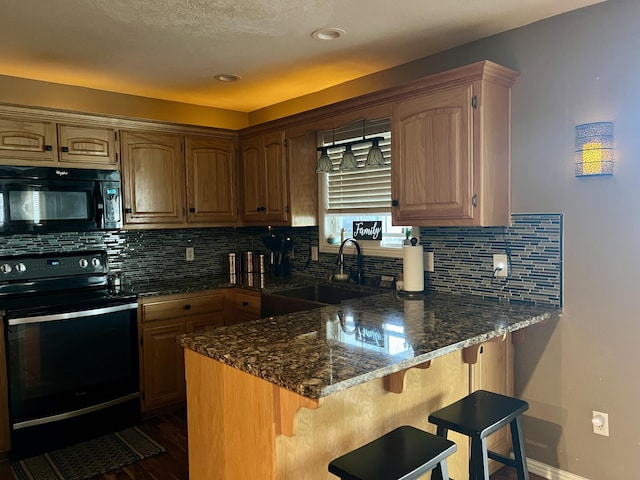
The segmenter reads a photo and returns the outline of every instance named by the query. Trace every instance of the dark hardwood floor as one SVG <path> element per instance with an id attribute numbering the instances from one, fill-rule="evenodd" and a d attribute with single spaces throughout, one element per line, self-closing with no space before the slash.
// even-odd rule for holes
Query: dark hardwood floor
<path id="1" fill-rule="evenodd" d="M 175 412 L 145 420 L 141 426 L 144 431 L 167 449 L 166 453 L 158 455 L 94 478 L 93 480 L 188 480 L 187 440 L 186 423 L 186 413 L 183 409 Z M 513 469 L 506 467 L 491 476 L 491 480 L 518 480 Z M 0 462 L 0 480 L 13 480 L 9 462 Z M 543 478 L 530 473 L 530 480 L 544 480 Z"/>

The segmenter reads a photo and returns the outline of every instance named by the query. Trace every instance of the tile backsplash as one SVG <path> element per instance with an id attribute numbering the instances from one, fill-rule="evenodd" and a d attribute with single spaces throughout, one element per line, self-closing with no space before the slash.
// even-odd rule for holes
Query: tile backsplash
<path id="1" fill-rule="evenodd" d="M 434 251 L 436 272 L 425 274 L 425 286 L 430 289 L 455 293 L 464 293 L 494 298 L 523 300 L 562 306 L 562 214 L 513 214 L 511 227 L 470 228 L 454 227 L 420 228 L 420 240 L 426 251 Z M 193 277 L 203 275 L 226 275 L 228 271 L 227 255 L 230 251 L 257 250 L 268 253 L 261 240 L 269 233 L 262 227 L 222 228 L 49 234 L 43 235 L 17 235 L 0 237 L 0 255 L 102 249 L 107 250 L 111 269 L 125 272 L 132 280 L 153 277 Z M 273 233 L 293 240 L 292 276 L 299 272 L 325 278 L 336 271 L 336 259 L 334 254 L 320 254 L 318 262 L 310 262 L 310 246 L 318 243 L 318 227 L 287 228 L 274 226 Z M 370 278 L 384 274 L 396 275 L 402 271 L 402 260 L 376 257 L 365 257 L 365 273 Z M 510 257 L 510 274 L 508 279 L 493 279 L 493 253 L 507 253 Z M 186 247 L 194 247 L 196 257 L 193 262 L 185 262 Z"/>

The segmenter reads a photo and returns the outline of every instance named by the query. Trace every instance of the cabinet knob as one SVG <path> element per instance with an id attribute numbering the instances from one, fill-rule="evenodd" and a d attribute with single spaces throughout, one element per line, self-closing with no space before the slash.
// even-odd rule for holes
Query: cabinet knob
<path id="1" fill-rule="evenodd" d="M 44 147 L 45 151 L 52 151 L 53 149 L 52 145 L 45 145 Z"/>
<path id="2" fill-rule="evenodd" d="M 62 149 L 61 149 L 63 153 L 67 153 L 69 152 L 69 148 L 65 146 L 63 146 Z"/>
<path id="3" fill-rule="evenodd" d="M 196 208 L 192 207 L 190 207 L 189 210 L 190 213 L 194 213 L 196 212 Z"/>
<path id="4" fill-rule="evenodd" d="M 399 206 L 399 201 L 397 200 L 392 200 L 391 204 L 394 208 L 395 207 Z"/>
<path id="5" fill-rule="evenodd" d="M 185 310 L 189 310 L 191 309 L 191 305 L 189 304 L 185 304 L 184 307 Z"/>
<path id="6" fill-rule="evenodd" d="M 249 304 L 249 302 L 245 301 L 243 301 L 242 304 L 243 307 L 247 307 Z"/>
<path id="7" fill-rule="evenodd" d="M 124 211 L 125 213 L 130 214 L 132 213 L 132 209 L 130 208 L 125 208 Z"/>

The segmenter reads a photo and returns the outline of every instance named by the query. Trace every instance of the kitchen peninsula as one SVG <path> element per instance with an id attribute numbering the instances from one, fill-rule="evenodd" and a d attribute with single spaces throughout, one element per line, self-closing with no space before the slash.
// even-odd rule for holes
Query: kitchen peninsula
<path id="1" fill-rule="evenodd" d="M 435 432 L 426 420 L 429 413 L 479 388 L 512 393 L 513 362 L 511 336 L 520 336 L 526 327 L 549 320 L 559 315 L 559 310 L 550 307 L 486 300 L 479 297 L 431 293 L 418 300 L 404 300 L 393 291 L 346 301 L 341 304 L 180 336 L 177 341 L 185 348 L 189 446 L 190 480 L 233 479 L 331 479 L 326 467 L 330 460 L 379 436 L 404 423 Z M 451 435 L 459 450 L 449 461 L 452 478 L 464 478 L 467 466 L 468 446 L 463 438 Z"/>

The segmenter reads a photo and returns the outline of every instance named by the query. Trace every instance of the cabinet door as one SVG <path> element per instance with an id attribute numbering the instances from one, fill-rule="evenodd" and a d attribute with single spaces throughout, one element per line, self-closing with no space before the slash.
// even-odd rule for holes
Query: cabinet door
<path id="1" fill-rule="evenodd" d="M 182 137 L 178 135 L 162 134 L 146 132 L 130 132 L 124 131 L 121 136 L 122 146 L 123 179 L 125 196 L 124 203 L 126 224 L 183 224 L 185 219 L 184 194 L 185 177 L 182 150 Z"/>
<path id="2" fill-rule="evenodd" d="M 70 125 L 62 124 L 58 126 L 58 141 L 60 150 L 59 157 L 60 161 L 73 163 L 90 164 L 96 166 L 117 166 L 116 139 L 116 133 L 114 129 L 98 127 Z"/>
<path id="3" fill-rule="evenodd" d="M 284 145 L 284 132 L 275 132 L 243 139 L 241 143 L 243 199 L 243 219 L 246 223 L 259 224 L 286 223 L 288 219 L 287 197 L 287 172 L 286 157 Z"/>
<path id="4" fill-rule="evenodd" d="M 261 299 L 260 292 L 255 292 L 238 289 L 231 289 L 231 311 L 227 318 L 227 324 L 232 325 L 249 321 L 260 319 L 261 303 Z"/>
<path id="5" fill-rule="evenodd" d="M 147 327 L 142 329 L 142 339 L 144 378 L 143 382 L 144 394 L 143 409 L 147 410 L 172 404 L 182 401 L 185 397 L 184 365 L 183 350 L 175 341 L 175 336 L 187 332 L 186 322 L 182 321 Z"/>
<path id="6" fill-rule="evenodd" d="M 266 134 L 263 138 L 264 165 L 262 174 L 263 178 L 264 200 L 263 221 L 270 222 L 286 222 L 288 218 L 287 205 L 287 172 L 286 157 L 284 145 L 284 132 L 275 132 L 270 134 Z"/>
<path id="7" fill-rule="evenodd" d="M 199 223 L 235 225 L 237 217 L 235 143 L 230 140 L 215 139 L 203 137 L 188 137 L 185 140 L 188 209 L 187 218 L 188 223 Z"/>
<path id="8" fill-rule="evenodd" d="M 392 118 L 392 147 L 393 157 L 392 178 L 393 224 L 408 225 L 431 220 L 468 219 L 473 217 L 472 195 L 473 159 L 472 139 L 473 129 L 472 101 L 473 89 L 471 85 L 465 85 L 394 104 Z"/>
<path id="9" fill-rule="evenodd" d="M 262 147 L 261 137 L 254 137 L 243 139 L 241 143 L 241 161 L 242 183 L 242 192 L 243 204 L 242 206 L 243 218 L 246 222 L 257 223 L 261 221 L 263 208 L 262 178 L 263 172 Z"/>
<path id="10" fill-rule="evenodd" d="M 28 121 L 6 117 L 0 117 L 0 156 L 4 164 L 16 163 L 15 160 L 21 160 L 30 161 L 25 163 L 37 164 L 41 162 L 53 162 L 57 160 L 56 154 L 57 150 L 55 124 L 47 121 Z"/>

